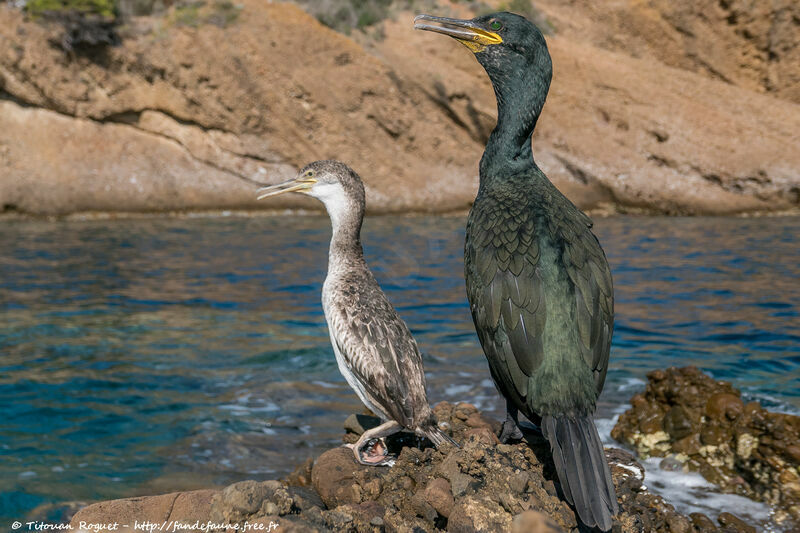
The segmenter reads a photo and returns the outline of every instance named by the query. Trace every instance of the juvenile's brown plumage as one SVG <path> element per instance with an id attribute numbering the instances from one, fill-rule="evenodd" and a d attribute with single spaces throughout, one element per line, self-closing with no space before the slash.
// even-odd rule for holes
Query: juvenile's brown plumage
<path id="1" fill-rule="evenodd" d="M 440 430 L 427 400 L 425 378 L 419 349 L 407 326 L 383 293 L 365 261 L 360 240 L 360 232 L 365 210 L 365 195 L 362 180 L 351 168 L 337 161 L 317 161 L 303 168 L 296 178 L 287 182 L 262 189 L 262 198 L 286 192 L 303 192 L 323 201 L 331 219 L 333 231 L 330 245 L 328 271 L 323 287 L 322 301 L 334 351 L 340 371 L 364 404 L 385 422 L 365 432 L 353 447 L 356 459 L 364 465 L 390 465 L 394 462 L 390 456 L 363 454 L 365 448 L 386 450 L 385 444 L 377 447 L 370 444 L 404 428 L 428 438 L 437 446 L 445 442 L 455 443 Z"/>

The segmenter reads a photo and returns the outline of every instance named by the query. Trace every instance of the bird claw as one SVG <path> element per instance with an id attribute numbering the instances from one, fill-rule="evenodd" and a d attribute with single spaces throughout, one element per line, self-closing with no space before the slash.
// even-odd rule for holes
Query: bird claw
<path id="1" fill-rule="evenodd" d="M 501 443 L 505 444 L 509 442 L 514 440 L 518 441 L 523 439 L 523 434 L 515 422 L 509 418 L 503 424 L 499 439 Z"/>
<path id="2" fill-rule="evenodd" d="M 394 457 L 389 455 L 387 446 L 383 438 L 371 439 L 364 444 L 360 449 L 356 449 L 353 444 L 351 446 L 354 450 L 357 461 L 362 465 L 373 466 L 393 466 L 397 460 Z"/>

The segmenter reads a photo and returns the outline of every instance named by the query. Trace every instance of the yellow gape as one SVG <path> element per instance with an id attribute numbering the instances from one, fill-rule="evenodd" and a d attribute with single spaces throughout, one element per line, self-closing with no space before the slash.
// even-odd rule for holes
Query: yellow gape
<path id="1" fill-rule="evenodd" d="M 488 46 L 503 43 L 502 38 L 496 33 L 482 30 L 478 28 L 473 28 L 472 31 L 475 32 L 471 39 L 457 38 L 457 41 L 469 48 L 474 54 L 482 51 Z"/>

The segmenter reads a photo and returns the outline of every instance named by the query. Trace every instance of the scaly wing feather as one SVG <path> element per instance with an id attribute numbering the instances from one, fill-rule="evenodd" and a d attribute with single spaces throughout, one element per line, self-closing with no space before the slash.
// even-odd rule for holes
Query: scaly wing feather
<path id="1" fill-rule="evenodd" d="M 535 228 L 535 216 L 527 205 L 515 198 L 509 202 L 495 201 L 475 205 L 468 221 L 465 261 L 468 297 L 477 332 L 490 363 L 490 370 L 499 387 L 519 406 L 525 405 L 531 378 L 547 356 L 542 340 L 547 318 L 547 307 L 540 267 L 541 250 L 538 231 L 548 231 L 551 242 L 561 245 L 561 259 L 574 295 L 575 349 L 593 372 L 597 394 L 601 391 L 607 370 L 613 326 L 613 290 L 610 271 L 604 254 L 596 238 L 590 231 L 591 221 L 569 203 L 549 214 L 548 228 Z"/>
<path id="2" fill-rule="evenodd" d="M 414 412 L 422 405 L 427 406 L 422 358 L 416 343 L 406 325 L 386 298 L 371 274 L 368 279 L 342 279 L 339 286 L 346 287 L 344 301 L 332 306 L 328 316 L 329 326 L 336 331 L 335 338 L 340 352 L 370 400 L 396 421 L 405 427 L 413 428 L 423 413 Z"/>

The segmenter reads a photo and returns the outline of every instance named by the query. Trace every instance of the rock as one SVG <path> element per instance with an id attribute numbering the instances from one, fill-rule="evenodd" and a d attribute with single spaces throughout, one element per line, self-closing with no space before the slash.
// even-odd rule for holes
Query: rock
<path id="1" fill-rule="evenodd" d="M 447 480 L 440 478 L 434 478 L 427 486 L 424 493 L 426 501 L 441 515 L 447 519 L 450 515 L 454 505 L 454 501 L 451 489 L 450 484 Z"/>
<path id="2" fill-rule="evenodd" d="M 84 508 L 72 519 L 108 523 L 121 516 L 161 524 L 165 519 L 236 524 L 279 524 L 279 531 L 301 532 L 322 531 L 385 532 L 441 531 L 472 532 L 518 531 L 523 532 L 577 532 L 578 525 L 574 512 L 560 496 L 554 481 L 548 442 L 532 434 L 527 442 L 504 445 L 478 438 L 471 431 L 488 431 L 487 426 L 471 427 L 465 421 L 476 420 L 474 406 L 441 404 L 434 409 L 439 420 L 454 428 L 453 437 L 462 444 L 460 448 L 417 448 L 415 443 L 403 446 L 393 467 L 366 467 L 356 463 L 349 448 L 337 447 L 322 454 L 311 467 L 311 486 L 291 485 L 277 481 L 244 481 L 216 491 L 200 491 L 104 502 Z M 643 470 L 630 453 L 611 448 L 607 451 L 621 510 L 614 520 L 614 531 L 624 533 L 647 531 L 658 533 L 684 532 L 687 525 L 697 523 L 678 513 L 668 504 L 642 486 Z"/>
<path id="3" fill-rule="evenodd" d="M 260 482 L 249 480 L 230 485 L 215 495 L 211 503 L 210 514 L 213 520 L 219 523 L 241 523 L 256 515 L 261 516 L 267 516 L 274 515 L 279 516 L 288 514 L 292 509 L 294 502 L 286 486 L 275 480 Z"/>
<path id="4" fill-rule="evenodd" d="M 451 519 L 454 524 L 448 527 L 448 531 L 470 531 L 485 532 L 508 531 L 511 527 L 512 516 L 493 498 L 477 498 L 473 496 L 466 496 L 457 503 L 453 510 L 452 515 L 455 520 Z"/>
<path id="5" fill-rule="evenodd" d="M 719 515 L 718 520 L 725 530 L 725 531 L 747 533 L 756 533 L 756 529 L 729 512 L 724 512 Z"/>
<path id="6" fill-rule="evenodd" d="M 351 414 L 344 422 L 343 426 L 346 431 L 359 435 L 363 434 L 366 430 L 374 428 L 381 424 L 381 419 L 377 417 L 363 414 Z"/>
<path id="7" fill-rule="evenodd" d="M 137 521 L 141 523 L 146 521 L 159 524 L 171 521 L 194 523 L 197 519 L 202 523 L 211 519 L 210 509 L 212 500 L 219 492 L 212 490 L 200 490 L 188 492 L 114 500 L 92 504 L 78 511 L 73 517 L 70 523 L 74 529 L 78 530 L 81 523 L 107 525 L 109 529 L 96 529 L 95 533 L 114 530 L 112 524 L 133 524 Z"/>
<path id="8" fill-rule="evenodd" d="M 287 489 L 290 496 L 293 502 L 293 507 L 300 511 L 306 511 L 314 507 L 322 509 L 326 506 L 317 492 L 312 487 L 302 486 L 288 486 Z"/>
<path id="9" fill-rule="evenodd" d="M 210 23 L 187 27 L 132 16 L 123 42 L 94 56 L 68 55 L 50 44 L 52 30 L 3 4 L 0 16 L 0 211 L 19 214 L 58 215 L 90 211 L 135 212 L 226 209 L 321 208 L 315 201 L 291 194 L 258 204 L 254 192 L 258 184 L 286 179 L 305 163 L 324 156 L 345 160 L 364 175 L 369 212 L 443 212 L 469 208 L 477 189 L 477 165 L 496 116 L 495 98 L 488 79 L 470 54 L 433 34 L 411 33 L 411 13 L 384 22 L 381 41 L 337 34 L 292 4 L 240 0 L 237 19 L 224 28 Z M 557 69 L 535 140 L 536 159 L 555 184 L 582 208 L 641 212 L 715 214 L 786 210 L 800 206 L 797 140 L 800 120 L 797 48 L 794 44 L 797 7 L 788 1 L 745 9 L 737 2 L 654 2 L 621 8 L 580 0 L 567 7 L 557 0 L 546 0 L 541 7 L 561 27 L 548 41 Z M 450 6 L 462 16 L 474 15 L 461 3 Z M 766 91 L 788 100 L 757 93 Z"/>
<path id="10" fill-rule="evenodd" d="M 354 472 L 368 468 L 358 464 L 355 460 L 351 448 L 339 447 L 327 451 L 320 456 L 315 463 L 312 472 L 312 480 L 313 486 L 325 504 L 330 508 L 334 508 L 340 505 L 351 503 L 360 503 L 361 499 L 360 488 L 354 482 Z"/>
<path id="11" fill-rule="evenodd" d="M 692 526 L 690 521 L 687 517 L 679 515 L 672 515 L 667 518 L 667 523 L 670 533 L 690 533 L 692 530 Z"/>
<path id="12" fill-rule="evenodd" d="M 666 457 L 668 469 L 687 469 L 696 471 L 725 491 L 747 496 L 776 506 L 775 520 L 783 516 L 781 527 L 800 527 L 791 510 L 800 504 L 800 462 L 790 447 L 800 440 L 800 417 L 767 411 L 754 402 L 743 404 L 739 393 L 730 383 L 714 380 L 693 367 L 674 369 L 649 373 L 645 393 L 634 397 L 631 409 L 621 415 L 612 432 L 614 438 L 635 448 L 640 454 Z M 642 419 L 661 421 L 664 430 L 655 429 L 656 425 L 648 426 L 643 430 Z M 699 518 L 694 528 L 712 531 L 712 525 Z M 729 516 L 723 526 L 727 528 L 743 528 Z"/>
<path id="13" fill-rule="evenodd" d="M 286 477 L 286 483 L 291 486 L 299 486 L 303 487 L 311 485 L 312 470 L 314 462 L 313 458 L 309 457 L 305 462 L 300 465 L 290 474 Z"/>
<path id="14" fill-rule="evenodd" d="M 694 528 L 697 533 L 713 533 L 718 530 L 716 526 L 711 519 L 703 514 L 699 513 L 692 513 L 689 515 L 691 521 Z"/>
<path id="15" fill-rule="evenodd" d="M 728 393 L 718 393 L 710 396 L 706 404 L 706 415 L 712 419 L 721 420 L 725 419 L 730 420 L 734 420 L 742 414 L 743 410 L 743 403 L 740 398 L 736 395 Z"/>
<path id="16" fill-rule="evenodd" d="M 438 516 L 437 511 L 427 500 L 427 495 L 422 492 L 416 492 L 411 498 L 411 508 L 415 511 L 417 515 L 423 518 L 427 521 L 433 523 Z"/>
<path id="17" fill-rule="evenodd" d="M 556 524 L 548 517 L 540 512 L 530 510 L 522 513 L 514 517 L 512 524 L 512 533 L 559 533 L 565 530 Z"/>
<path id="18" fill-rule="evenodd" d="M 692 434 L 692 424 L 685 410 L 680 406 L 675 405 L 669 410 L 664 417 L 663 422 L 664 429 L 670 436 L 674 440 L 679 440 Z"/>
<path id="19" fill-rule="evenodd" d="M 761 3 L 707 0 L 691 1 L 656 0 L 643 4 L 598 4 L 589 0 L 579 0 L 566 7 L 557 0 L 543 0 L 535 4 L 558 30 L 558 34 L 570 39 L 582 40 L 607 49 L 694 72 L 760 93 L 767 93 L 794 103 L 800 103 L 800 51 L 795 38 L 800 27 L 800 6 L 791 0 Z M 669 140 L 666 132 L 659 132 L 661 139 Z"/>
<path id="20" fill-rule="evenodd" d="M 458 507 L 452 518 L 448 521 L 448 525 L 447 529 L 448 533 L 477 533 L 478 531 L 471 517 L 466 512 L 466 508 Z"/>
<path id="21" fill-rule="evenodd" d="M 482 442 L 485 444 L 490 445 L 499 444 L 500 442 L 494 431 L 489 427 L 474 427 L 464 432 L 465 438 Z"/>

